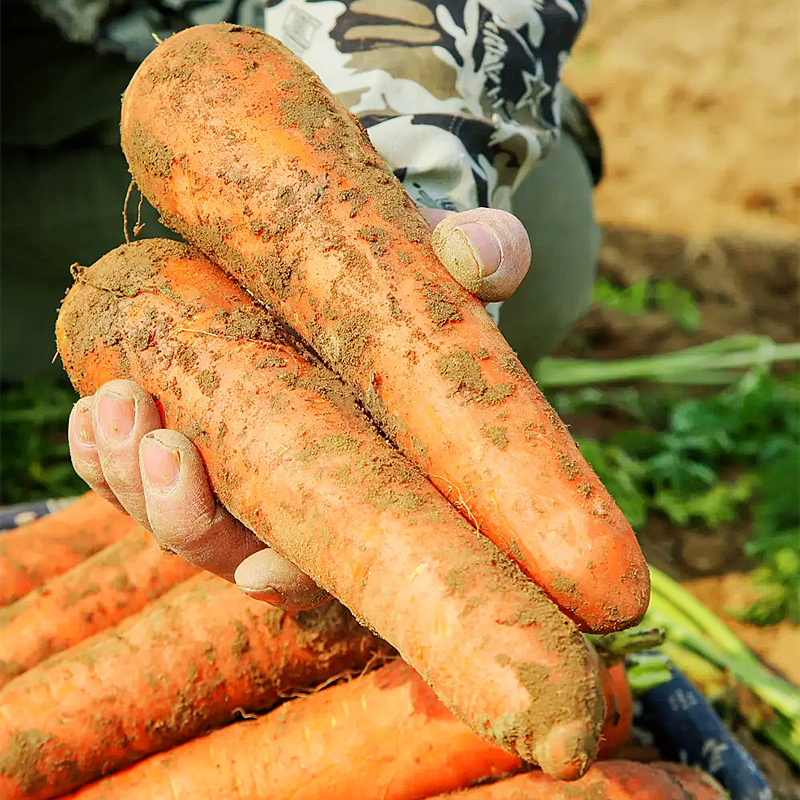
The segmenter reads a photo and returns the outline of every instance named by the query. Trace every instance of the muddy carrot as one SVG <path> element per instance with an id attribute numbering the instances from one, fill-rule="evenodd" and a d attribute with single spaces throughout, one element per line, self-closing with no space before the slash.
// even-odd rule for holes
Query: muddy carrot
<path id="1" fill-rule="evenodd" d="M 714 782 L 705 783 L 701 776 L 687 774 L 695 771 L 678 764 L 668 772 L 655 766 L 631 761 L 611 760 L 596 763 L 580 780 L 570 783 L 560 782 L 539 771 L 528 772 L 490 784 L 460 791 L 437 795 L 429 800 L 596 800 L 600 798 L 604 800 L 727 800 L 727 794 Z"/>
<path id="2" fill-rule="evenodd" d="M 648 607 L 649 579 L 643 556 L 631 528 L 480 303 L 453 280 L 433 253 L 429 228 L 358 123 L 323 87 L 317 77 L 277 41 L 254 29 L 224 24 L 187 28 L 158 46 L 141 65 L 123 96 L 122 143 L 135 181 L 166 222 L 218 262 L 258 299 L 270 305 L 355 390 L 362 404 L 382 429 L 452 502 L 585 629 L 600 632 L 622 629 L 638 621 Z"/>
<path id="3" fill-rule="evenodd" d="M 342 672 L 361 669 L 384 646 L 354 620 L 335 600 L 317 609 L 293 615 L 248 598 L 235 587 L 216 576 L 197 575 L 115 627 L 47 660 L 7 684 L 0 694 L 0 795 L 5 800 L 51 798 L 156 752 L 163 751 L 233 719 L 242 711 L 265 710 L 293 691 L 314 686 Z"/>
<path id="4" fill-rule="evenodd" d="M 216 798 L 231 800 L 295 800 L 335 800 L 342 798 L 365 800 L 414 800 L 486 779 L 513 773 L 524 766 L 522 761 L 476 736 L 444 707 L 416 673 L 399 660 L 370 673 L 285 704 L 256 720 L 236 723 L 166 753 L 156 755 L 75 794 L 82 800 L 165 800 Z"/>
<path id="5" fill-rule="evenodd" d="M 126 536 L 138 526 L 133 520 L 94 492 L 88 492 L 64 509 L 40 518 L 29 524 L 4 534 L 0 539 L 0 606 L 12 603 L 56 575 L 62 574 L 96 552 Z"/>
<path id="6" fill-rule="evenodd" d="M 371 425 L 342 383 L 277 329 L 268 313 L 202 255 L 188 245 L 152 240 L 120 247 L 84 271 L 62 305 L 57 327 L 59 352 L 77 389 L 85 395 L 113 377 L 130 377 L 157 398 L 166 426 L 187 432 L 199 449 L 220 501 L 261 539 L 286 556 L 387 641 L 428 680 L 446 704 L 478 733 L 563 777 L 577 777 L 594 758 L 603 717 L 603 702 L 594 653 L 579 630 L 518 568 L 483 537 Z"/>
<path id="7" fill-rule="evenodd" d="M 632 692 L 628 681 L 624 662 L 620 661 L 610 666 L 601 666 L 600 672 L 605 701 L 606 717 L 601 737 L 598 758 L 603 759 L 612 758 L 621 745 L 625 743 L 631 734 L 634 710 Z"/>
<path id="8" fill-rule="evenodd" d="M 140 528 L 122 540 L 108 547 L 5 608 L 0 621 L 0 687 L 4 686 L 9 680 L 48 657 L 116 624 L 177 584 L 197 573 L 198 569 L 177 557 L 164 553 L 149 533 Z"/>

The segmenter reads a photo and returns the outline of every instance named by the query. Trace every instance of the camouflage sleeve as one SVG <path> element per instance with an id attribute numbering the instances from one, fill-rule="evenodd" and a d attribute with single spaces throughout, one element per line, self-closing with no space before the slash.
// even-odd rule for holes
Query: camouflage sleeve
<path id="1" fill-rule="evenodd" d="M 552 146 L 560 129 L 561 88 L 559 74 L 586 16 L 588 0 L 306 0 L 266 0 L 231 0 L 177 0 L 167 3 L 125 3 L 128 13 L 114 14 L 120 0 L 34 0 L 71 38 L 94 42 L 100 49 L 122 52 L 133 61 L 143 58 L 154 46 L 153 32 L 162 37 L 190 25 L 223 20 L 262 27 L 286 44 L 318 73 L 324 82 L 366 126 L 376 147 L 396 172 L 416 203 L 460 210 L 484 205 L 510 210 L 515 187 Z"/>

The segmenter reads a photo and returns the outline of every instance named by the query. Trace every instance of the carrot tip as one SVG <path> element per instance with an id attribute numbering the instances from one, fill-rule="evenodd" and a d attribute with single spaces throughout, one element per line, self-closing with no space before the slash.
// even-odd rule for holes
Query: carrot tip
<path id="1" fill-rule="evenodd" d="M 555 727 L 546 737 L 531 748 L 529 742 L 517 742 L 521 752 L 532 752 L 531 760 L 538 764 L 544 772 L 553 777 L 567 781 L 576 780 L 584 774 L 595 760 L 598 747 L 596 734 L 578 721 Z"/>

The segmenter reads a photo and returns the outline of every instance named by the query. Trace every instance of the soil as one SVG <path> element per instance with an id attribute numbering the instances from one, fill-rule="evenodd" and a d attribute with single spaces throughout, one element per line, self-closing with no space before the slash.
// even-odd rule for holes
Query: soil
<path id="1" fill-rule="evenodd" d="M 800 59 L 797 6 L 790 0 L 746 0 L 726 5 L 710 0 L 618 0 L 592 5 L 587 23 L 564 73 L 568 86 L 587 103 L 603 142 L 606 174 L 596 191 L 596 213 L 605 233 L 599 274 L 616 284 L 626 287 L 646 278 L 671 281 L 690 290 L 701 305 L 701 325 L 696 332 L 686 332 L 664 313 L 633 315 L 595 307 L 576 325 L 556 356 L 611 359 L 667 352 L 734 334 L 760 333 L 780 342 L 800 341 Z M 725 610 L 745 604 L 752 591 L 743 547 L 750 533 L 747 519 L 714 534 L 676 528 L 654 516 L 640 536 L 648 561 L 683 583 L 718 614 L 760 656 L 800 686 L 800 628 L 787 624 L 763 628 L 736 622 Z M 783 759 L 742 730 L 737 732 L 769 776 L 776 798 L 800 799 L 800 780 Z M 575 435 L 608 436 L 628 422 L 585 414 L 567 421 Z"/>
<path id="2" fill-rule="evenodd" d="M 588 103 L 604 143 L 608 171 L 596 197 L 601 221 L 694 237 L 730 233 L 761 237 L 797 237 L 800 220 L 800 42 L 797 4 L 791 0 L 738 0 L 734 3 L 719 3 L 714 0 L 615 0 L 591 5 L 588 20 L 564 72 L 567 84 Z"/>

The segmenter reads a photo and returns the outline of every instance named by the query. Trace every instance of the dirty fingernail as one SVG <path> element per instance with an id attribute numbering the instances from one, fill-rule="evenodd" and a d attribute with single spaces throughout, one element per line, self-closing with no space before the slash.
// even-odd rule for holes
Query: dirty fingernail
<path id="1" fill-rule="evenodd" d="M 143 477 L 150 487 L 161 492 L 166 492 L 174 488 L 180 473 L 181 461 L 179 452 L 175 449 L 164 445 L 155 438 L 146 437 L 142 440 L 140 452 Z"/>
<path id="2" fill-rule="evenodd" d="M 98 397 L 98 408 L 97 412 L 99 425 L 107 438 L 115 442 L 121 442 L 128 438 L 134 426 L 135 414 L 135 403 L 132 397 L 112 392 L 105 392 Z"/>
<path id="3" fill-rule="evenodd" d="M 273 605 L 280 606 L 286 603 L 286 597 L 281 593 L 272 587 L 258 588 L 253 588 L 236 585 L 242 592 L 253 599 L 265 602 Z"/>
<path id="4" fill-rule="evenodd" d="M 481 276 L 485 277 L 496 272 L 500 264 L 502 253 L 499 240 L 492 230 L 477 223 L 468 222 L 458 227 L 466 238 L 481 267 Z"/>
<path id="5" fill-rule="evenodd" d="M 78 442 L 82 445 L 87 447 L 91 447 L 95 445 L 95 439 L 94 430 L 91 419 L 91 410 L 85 406 L 79 408 L 75 416 L 75 431 Z"/>

